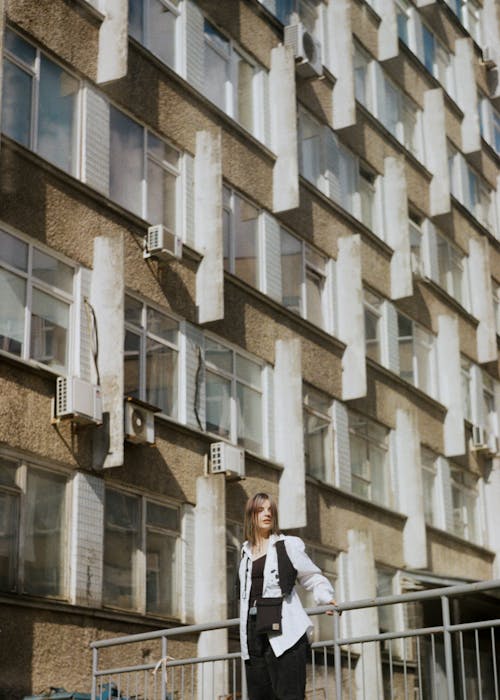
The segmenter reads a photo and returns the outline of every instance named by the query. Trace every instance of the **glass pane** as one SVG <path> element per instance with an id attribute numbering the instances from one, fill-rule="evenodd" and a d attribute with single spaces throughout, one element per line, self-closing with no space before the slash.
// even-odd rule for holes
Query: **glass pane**
<path id="1" fill-rule="evenodd" d="M 177 351 L 174 350 L 148 337 L 147 342 L 146 373 L 146 401 L 162 409 L 163 413 L 172 416 L 177 416 L 177 398 L 178 394 L 177 383 Z"/>
<path id="2" fill-rule="evenodd" d="M 205 345 L 205 356 L 206 362 L 216 366 L 221 370 L 232 374 L 233 370 L 233 351 L 208 338 L 207 337 Z"/>
<path id="3" fill-rule="evenodd" d="M 282 303 L 288 308 L 298 313 L 301 313 L 301 290 L 303 275 L 302 245 L 300 241 L 283 230 L 281 230 L 281 261 L 282 283 Z"/>
<path id="4" fill-rule="evenodd" d="M 147 532 L 146 571 L 146 604 L 148 612 L 163 615 L 175 615 L 178 611 L 178 588 L 177 573 L 178 569 L 177 552 L 177 538 L 156 532 Z"/>
<path id="5" fill-rule="evenodd" d="M 37 150 L 40 155 L 64 170 L 73 173 L 76 167 L 77 141 L 76 137 L 77 119 L 77 112 L 76 108 L 79 85 L 78 81 L 42 55 L 40 66 L 39 102 L 38 115 L 38 137 Z"/>
<path id="6" fill-rule="evenodd" d="M 56 287 L 70 294 L 73 292 L 73 268 L 53 257 L 42 252 L 35 248 L 33 251 L 33 257 L 32 270 L 33 276 L 52 286 Z"/>
<path id="7" fill-rule="evenodd" d="M 425 522 L 431 525 L 434 525 L 434 499 L 435 475 L 427 469 L 423 469 L 422 473 L 423 479 L 424 512 Z"/>
<path id="8" fill-rule="evenodd" d="M 397 12 L 397 23 L 398 35 L 401 40 L 407 45 L 409 44 L 408 33 L 408 17 L 406 13 L 401 10 Z"/>
<path id="9" fill-rule="evenodd" d="M 110 113 L 110 197 L 126 208 L 142 216 L 142 192 L 143 168 L 143 129 L 139 124 L 111 106 Z"/>
<path id="10" fill-rule="evenodd" d="M 407 381 L 413 384 L 415 380 L 413 366 L 413 340 L 411 339 L 399 339 L 399 375 Z"/>
<path id="11" fill-rule="evenodd" d="M 153 161 L 148 160 L 147 185 L 147 211 L 146 218 L 151 222 L 155 224 L 162 223 L 171 231 L 176 232 L 176 189 L 177 177 L 164 169 Z"/>
<path id="12" fill-rule="evenodd" d="M 238 354 L 235 355 L 236 364 L 236 376 L 240 379 L 251 384 L 255 387 L 260 388 L 261 384 L 261 366 L 258 364 Z"/>
<path id="13" fill-rule="evenodd" d="M 231 382 L 211 373 L 207 370 L 206 375 L 206 430 L 216 433 L 224 437 L 229 437 L 231 421 L 230 412 Z"/>
<path id="14" fill-rule="evenodd" d="M 137 553 L 140 547 L 139 516 L 140 509 L 139 499 L 122 493 L 107 489 L 105 503 L 104 559 L 103 582 L 103 603 L 122 608 L 132 609 L 137 606 L 138 588 L 137 563 Z"/>
<path id="15" fill-rule="evenodd" d="M 257 392 L 239 383 L 237 385 L 237 422 L 238 444 L 243 446 L 248 449 L 260 453 L 262 445 L 262 395 Z"/>
<path id="16" fill-rule="evenodd" d="M 150 132 L 147 133 L 148 148 L 148 153 L 158 160 L 170 164 L 172 167 L 177 168 L 179 159 L 179 152 L 161 139 Z"/>
<path id="17" fill-rule="evenodd" d="M 176 27 L 176 16 L 162 3 L 157 0 L 151 0 L 149 5 L 148 20 L 148 44 L 150 49 L 154 53 L 168 65 L 175 69 L 176 43 L 175 29 Z"/>
<path id="18" fill-rule="evenodd" d="M 147 502 L 147 524 L 159 528 L 171 530 L 179 530 L 179 512 L 177 508 L 162 505 L 151 502 Z"/>
<path id="19" fill-rule="evenodd" d="M 305 428 L 306 471 L 313 476 L 324 481 L 326 480 L 327 474 L 327 456 L 330 452 L 328 448 L 330 422 L 318 416 L 311 414 L 306 411 L 304 416 Z"/>
<path id="20" fill-rule="evenodd" d="M 25 318 L 26 283 L 23 279 L 4 270 L 0 269 L 0 349 L 21 357 L 23 353 Z"/>
<path id="21" fill-rule="evenodd" d="M 234 195 L 234 273 L 242 279 L 253 286 L 257 286 L 258 282 L 258 209 L 236 195 Z"/>
<path id="22" fill-rule="evenodd" d="M 16 141 L 27 147 L 31 146 L 31 136 L 30 132 L 32 103 L 32 77 L 27 73 L 12 63 L 8 59 L 4 59 L 3 66 L 2 125 L 2 131 Z"/>
<path id="23" fill-rule="evenodd" d="M 149 307 L 147 309 L 147 331 L 174 344 L 177 344 L 179 323 L 175 320 Z"/>
<path id="24" fill-rule="evenodd" d="M 369 445 L 369 455 L 371 471 L 372 489 L 372 501 L 386 505 L 390 505 L 389 501 L 388 484 L 388 475 L 386 467 L 386 460 L 387 452 L 378 448 L 373 445 Z"/>
<path id="25" fill-rule="evenodd" d="M 16 474 L 18 466 L 18 462 L 4 457 L 0 457 L 0 484 L 10 486 L 15 486 L 16 480 Z"/>
<path id="26" fill-rule="evenodd" d="M 365 330 L 366 352 L 367 356 L 378 362 L 380 361 L 379 323 L 380 321 L 380 317 L 368 309 L 365 308 L 364 314 Z"/>
<path id="27" fill-rule="evenodd" d="M 300 118 L 300 149 L 302 175 L 316 185 L 321 175 L 321 146 L 320 127 L 312 120 L 307 115 L 303 114 Z"/>
<path id="28" fill-rule="evenodd" d="M 133 324 L 137 326 L 142 326 L 142 317 L 143 303 L 127 295 L 125 297 L 125 321 Z"/>
<path id="29" fill-rule="evenodd" d="M 253 85 L 254 67 L 246 61 L 243 57 L 237 55 L 237 61 L 238 80 L 237 87 L 237 112 L 235 116 L 240 124 L 250 131 L 253 131 Z"/>
<path id="30" fill-rule="evenodd" d="M 24 588 L 26 593 L 45 595 L 62 596 L 65 591 L 66 558 L 65 545 L 65 529 L 66 511 L 65 505 L 66 477 L 45 473 L 29 469 L 27 483 L 26 502 L 24 562 L 25 567 Z"/>
<path id="31" fill-rule="evenodd" d="M 143 0 L 129 0 L 128 5 L 128 13 L 129 31 L 130 35 L 138 41 L 144 44 L 143 29 Z"/>
<path id="32" fill-rule="evenodd" d="M 434 72 L 435 52 L 435 40 L 433 35 L 424 25 L 423 30 L 424 56 L 424 64 L 428 71 L 432 73 Z"/>
<path id="33" fill-rule="evenodd" d="M 7 28 L 6 27 L 4 38 L 4 46 L 6 50 L 15 55 L 17 59 L 24 63 L 31 68 L 33 68 L 36 56 L 36 51 L 35 47 L 25 41 L 17 34 Z"/>
<path id="34" fill-rule="evenodd" d="M 322 302 L 325 279 L 308 268 L 306 274 L 306 318 L 317 326 L 323 327 L 324 323 L 323 307 Z"/>
<path id="35" fill-rule="evenodd" d="M 70 305 L 34 288 L 32 294 L 32 305 L 30 351 L 31 358 L 59 370 L 66 370 L 68 349 L 68 336 L 70 309 Z"/>
<path id="36" fill-rule="evenodd" d="M 329 416 L 331 408 L 331 401 L 329 397 L 320 392 L 310 388 L 304 389 L 304 401 L 306 405 L 314 409 L 315 411 L 320 412 Z"/>
<path id="37" fill-rule="evenodd" d="M 0 590 L 9 591 L 15 588 L 16 559 L 18 542 L 17 541 L 17 534 L 19 530 L 18 523 L 18 517 L 19 497 L 14 494 L 0 492 Z"/>
<path id="38" fill-rule="evenodd" d="M 375 198 L 374 186 L 370 178 L 360 173 L 359 182 L 359 189 L 361 204 L 361 220 L 368 228 L 373 229 L 374 227 L 374 196 Z"/>
<path id="39" fill-rule="evenodd" d="M 131 396 L 137 398 L 141 398 L 140 393 L 140 347 L 141 341 L 139 336 L 126 329 L 125 335 L 124 368 L 124 392 L 126 396 Z"/>
<path id="40" fill-rule="evenodd" d="M 367 453 L 367 441 L 360 436 L 351 434 L 350 437 L 350 447 L 351 467 L 351 471 L 353 475 L 361 476 L 368 480 L 369 478 L 369 467 Z"/>
<path id="41" fill-rule="evenodd" d="M 211 25 L 205 21 L 204 29 L 205 39 L 204 64 L 204 79 L 205 93 L 207 97 L 223 110 L 227 110 L 226 99 L 226 85 L 229 79 L 229 42 Z"/>
<path id="42" fill-rule="evenodd" d="M 421 329 L 417 327 L 416 330 L 416 357 L 417 365 L 418 387 L 426 392 L 430 392 L 432 388 L 431 376 L 431 352 L 432 336 L 431 336 Z"/>
<path id="43" fill-rule="evenodd" d="M 223 210 L 223 253 L 224 269 L 230 272 L 232 272 L 230 256 L 231 254 L 231 243 L 230 239 L 231 235 L 231 213 L 232 212 L 225 208 Z"/>
<path id="44" fill-rule="evenodd" d="M 368 62 L 364 55 L 356 48 L 354 54 L 354 69 L 355 91 L 355 96 L 358 101 L 367 107 L 367 74 Z"/>
<path id="45" fill-rule="evenodd" d="M 28 257 L 28 245 L 15 237 L 1 230 L 0 231 L 0 259 L 12 266 L 17 268 L 23 271 L 27 271 Z"/>

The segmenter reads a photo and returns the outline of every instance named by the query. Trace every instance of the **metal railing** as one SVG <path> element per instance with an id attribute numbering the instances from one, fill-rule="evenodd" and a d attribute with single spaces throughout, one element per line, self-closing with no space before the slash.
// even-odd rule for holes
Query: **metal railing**
<path id="1" fill-rule="evenodd" d="M 323 618 L 320 628 L 325 632 L 325 622 L 329 621 L 332 638 L 312 642 L 308 665 L 307 700 L 459 700 L 500 700 L 498 675 L 500 640 L 500 617 L 490 616 L 488 608 L 500 615 L 500 598 L 479 598 L 477 594 L 496 590 L 500 597 L 500 579 L 491 581 L 408 593 L 308 609 L 309 615 L 316 616 L 333 609 L 333 618 Z M 239 619 L 187 626 L 97 641 L 91 644 L 93 656 L 92 700 L 105 700 L 114 697 L 133 700 L 247 700 L 244 664 L 238 649 L 227 651 L 227 632 L 237 627 Z M 464 616 L 466 620 L 452 623 L 451 605 Z M 197 648 L 225 651 L 211 655 L 197 655 Z M 388 624 L 392 629 L 380 632 Z M 229 637 L 229 644 L 238 644 Z"/>

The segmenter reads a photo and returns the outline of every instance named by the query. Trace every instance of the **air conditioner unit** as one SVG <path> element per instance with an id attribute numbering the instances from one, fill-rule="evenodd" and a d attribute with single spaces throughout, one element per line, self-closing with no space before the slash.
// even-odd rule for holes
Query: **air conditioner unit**
<path id="1" fill-rule="evenodd" d="M 210 450 L 210 473 L 219 473 L 224 472 L 229 476 L 233 475 L 242 478 L 245 476 L 245 464 L 244 449 L 240 447 L 234 446 L 224 442 L 211 443 Z"/>
<path id="2" fill-rule="evenodd" d="M 161 259 L 182 258 L 182 241 L 178 236 L 167 230 L 162 224 L 148 227 L 148 231 L 144 239 L 144 245 L 143 256 L 146 260 L 152 256 Z"/>
<path id="3" fill-rule="evenodd" d="M 154 414 L 160 412 L 161 409 L 141 401 L 132 397 L 126 397 L 125 401 L 124 410 L 125 439 L 136 444 L 153 444 L 155 440 L 155 433 Z"/>
<path id="4" fill-rule="evenodd" d="M 321 44 L 305 28 L 301 21 L 287 26 L 284 28 L 284 44 L 292 48 L 297 62 L 296 67 L 297 72 L 304 77 L 314 77 L 321 76 L 323 72 Z"/>
<path id="5" fill-rule="evenodd" d="M 86 424 L 91 423 L 102 424 L 102 400 L 100 387 L 93 385 L 89 382 L 75 377 L 57 377 L 56 384 L 55 417 L 61 419 L 70 419 L 76 422 Z"/>
<path id="6" fill-rule="evenodd" d="M 491 47 L 487 46 L 482 49 L 482 62 L 487 69 L 491 69 L 496 66 L 496 62 L 494 53 Z"/>
<path id="7" fill-rule="evenodd" d="M 483 451 L 487 449 L 487 439 L 486 430 L 482 426 L 474 425 L 472 427 L 472 449 L 475 451 Z"/>

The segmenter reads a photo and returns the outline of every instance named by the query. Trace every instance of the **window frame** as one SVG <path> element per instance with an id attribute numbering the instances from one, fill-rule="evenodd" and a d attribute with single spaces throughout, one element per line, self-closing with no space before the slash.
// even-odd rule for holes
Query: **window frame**
<path id="1" fill-rule="evenodd" d="M 471 306 L 471 295 L 468 256 L 457 246 L 439 231 L 436 231 L 436 238 L 437 252 L 436 259 L 438 270 L 438 284 L 443 289 L 465 309 L 469 310 Z M 455 278 L 454 273 L 457 269 L 460 273 L 460 290 L 455 290 Z M 444 285 L 441 279 L 441 263 L 446 263 L 444 273 Z M 445 258 L 440 257 L 444 251 Z"/>
<path id="2" fill-rule="evenodd" d="M 394 499 L 390 445 L 390 429 L 378 422 L 359 413 L 349 410 L 348 431 L 351 448 L 351 462 L 350 466 L 351 478 L 351 493 L 360 498 L 368 502 L 387 508 L 392 508 Z M 384 488 L 384 492 L 385 501 L 381 501 L 373 499 L 373 485 L 372 468 L 369 454 L 371 445 L 378 449 L 383 451 L 385 455 L 383 464 Z M 368 467 L 367 476 L 353 473 L 352 450 L 352 445 L 351 441 L 353 436 L 364 442 L 365 448 L 365 458 L 368 453 L 368 459 L 364 459 L 364 465 Z M 381 442 L 369 435 L 369 424 L 382 428 L 385 432 L 385 441 Z M 352 485 L 353 477 L 366 485 L 369 496 L 362 496 L 353 489 Z M 366 428 L 363 432 L 352 426 L 351 417 L 357 420 L 363 420 Z"/>
<path id="3" fill-rule="evenodd" d="M 468 541 L 478 544 L 482 544 L 482 538 L 480 524 L 478 479 L 472 486 L 473 475 L 462 467 L 450 462 L 450 486 L 452 498 L 452 519 L 451 532 L 456 536 Z M 460 527 L 457 527 L 456 512 L 459 508 L 463 514 L 460 523 Z M 473 514 L 472 512 L 473 523 L 469 521 L 468 503 L 472 503 L 473 507 Z M 460 503 L 458 507 L 454 507 L 454 491 L 460 498 Z"/>
<path id="4" fill-rule="evenodd" d="M 363 309 L 364 326 L 365 352 L 366 356 L 379 364 L 383 364 L 385 356 L 386 348 L 383 325 L 384 317 L 384 299 L 378 294 L 374 292 L 369 288 L 363 287 L 363 295 L 362 299 Z M 377 317 L 376 324 L 377 331 L 375 340 L 368 340 L 366 336 L 366 315 L 371 313 L 372 317 Z M 378 358 L 375 358 L 367 352 L 368 345 L 378 345 Z M 379 306 L 376 306 L 368 299 L 367 294 L 377 298 Z"/>
<path id="5" fill-rule="evenodd" d="M 426 525 L 437 528 L 440 527 L 438 515 L 440 508 L 438 455 L 426 447 L 421 446 L 420 451 L 421 458 L 420 461 L 422 473 L 423 504 L 424 506 L 424 518 Z M 430 488 L 426 488 L 426 478 L 432 482 L 427 481 Z"/>
<path id="6" fill-rule="evenodd" d="M 182 12 L 179 5 L 176 6 L 172 0 L 141 0 L 142 7 L 141 10 L 141 39 L 136 37 L 131 33 L 130 19 L 128 23 L 128 34 L 137 40 L 143 46 L 156 56 L 160 61 L 174 70 L 178 71 L 180 60 L 180 50 L 181 36 L 180 24 L 182 20 Z M 151 42 L 151 38 L 148 31 L 150 24 L 149 16 L 151 11 L 151 2 L 157 2 L 162 5 L 175 16 L 174 43 L 174 66 L 167 63 L 153 48 Z"/>
<path id="7" fill-rule="evenodd" d="M 333 419 L 333 399 L 323 392 L 310 385 L 303 382 L 302 386 L 303 406 L 304 443 L 305 465 L 306 474 L 331 485 L 335 485 L 335 456 L 334 452 L 335 430 Z M 308 440 L 309 434 L 307 430 L 307 421 L 308 417 L 315 417 L 324 423 L 322 430 L 326 427 L 326 434 L 323 445 L 324 455 L 324 463 L 322 466 L 322 474 L 314 473 L 308 463 Z M 320 397 L 330 404 L 328 413 L 311 404 L 310 399 L 310 395 Z"/>
<path id="8" fill-rule="evenodd" d="M 264 248 L 262 228 L 262 210 L 248 198 L 225 183 L 223 183 L 223 210 L 228 216 L 229 227 L 228 236 L 228 257 L 227 255 L 228 264 L 227 271 L 236 276 L 257 289 L 262 289 L 264 275 L 264 269 L 263 252 Z M 235 248 L 235 236 L 236 232 L 235 217 L 235 197 L 243 203 L 252 207 L 257 212 L 255 220 L 256 224 L 255 241 L 256 245 L 255 266 L 256 277 L 255 284 L 249 282 L 239 275 L 235 270 L 236 265 Z M 226 204 L 226 191 L 228 195 L 228 204 Z"/>
<path id="9" fill-rule="evenodd" d="M 412 380 L 401 375 L 401 360 L 399 376 L 406 381 L 427 394 L 434 397 L 437 395 L 437 373 L 436 340 L 434 334 L 409 317 L 398 311 L 398 352 L 399 358 L 401 357 L 400 344 L 403 340 L 407 342 L 411 339 L 412 375 Z M 420 364 L 419 359 L 419 348 L 424 348 L 425 356 L 427 363 L 428 386 L 423 386 L 419 374 L 419 368 Z M 411 335 L 403 336 L 399 334 L 399 317 L 411 323 L 412 331 Z"/>

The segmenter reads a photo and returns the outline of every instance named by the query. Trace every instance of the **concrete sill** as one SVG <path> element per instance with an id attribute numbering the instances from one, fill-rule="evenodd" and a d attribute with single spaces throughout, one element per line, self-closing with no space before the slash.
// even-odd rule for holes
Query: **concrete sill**
<path id="1" fill-rule="evenodd" d="M 489 242 L 494 242 L 500 249 L 500 240 L 496 238 L 493 232 L 491 231 L 474 216 L 454 195 L 450 193 L 450 197 L 451 205 L 455 208 L 479 230 L 479 232 L 488 237 Z M 433 218 L 439 218 L 438 216 Z"/>
<path id="2" fill-rule="evenodd" d="M 435 294 L 455 311 L 476 329 L 479 324 L 479 320 L 475 317 L 453 297 L 437 283 L 430 278 L 424 281 Z"/>
<path id="3" fill-rule="evenodd" d="M 476 543 L 462 538 L 454 534 L 436 527 L 426 524 L 426 530 L 441 540 L 446 540 L 445 544 L 449 545 L 450 549 L 456 550 L 456 546 L 460 544 L 460 547 L 470 549 L 472 553 L 491 560 L 495 559 L 495 552 L 482 545 Z"/>

